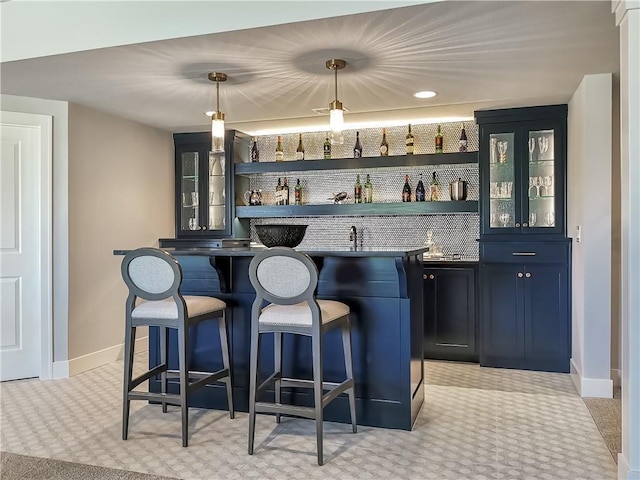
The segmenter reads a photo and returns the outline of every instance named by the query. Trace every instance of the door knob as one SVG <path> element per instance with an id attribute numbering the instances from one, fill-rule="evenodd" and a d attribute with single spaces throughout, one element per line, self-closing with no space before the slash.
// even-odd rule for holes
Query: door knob
<path id="1" fill-rule="evenodd" d="M 531 277 L 531 273 L 529 272 L 528 271 L 525 275 L 526 278 L 530 278 Z"/>
<path id="2" fill-rule="evenodd" d="M 520 227 L 520 223 L 515 223 L 515 227 L 518 228 Z"/>
<path id="3" fill-rule="evenodd" d="M 518 278 L 522 278 L 523 277 L 523 273 L 522 272 L 518 272 L 517 274 Z"/>
<path id="4" fill-rule="evenodd" d="M 427 275 L 425 273 L 424 275 L 423 273 L 422 278 L 426 280 L 427 279 Z"/>
<path id="5" fill-rule="evenodd" d="M 527 224 L 526 222 L 521 225 L 524 227 L 528 227 L 528 222 Z"/>
<path id="6" fill-rule="evenodd" d="M 429 279 L 433 280 L 435 277 L 433 274 L 430 274 L 429 277 Z"/>

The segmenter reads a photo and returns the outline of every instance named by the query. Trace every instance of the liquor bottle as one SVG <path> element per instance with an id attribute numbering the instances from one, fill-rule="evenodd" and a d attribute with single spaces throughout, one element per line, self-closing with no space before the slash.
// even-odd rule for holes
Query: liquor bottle
<path id="1" fill-rule="evenodd" d="M 380 146 L 380 155 L 383 156 L 387 156 L 388 154 L 388 150 L 389 150 L 387 141 L 386 136 L 386 128 L 383 128 L 382 133 L 382 140 Z"/>
<path id="2" fill-rule="evenodd" d="M 437 133 L 435 137 L 435 153 L 443 153 L 443 136 L 441 132 L 441 127 L 439 124 L 437 128 Z"/>
<path id="3" fill-rule="evenodd" d="M 371 175 L 367 174 L 366 179 L 366 181 L 364 185 L 364 203 L 372 203 L 372 184 L 370 180 L 370 176 Z"/>
<path id="4" fill-rule="evenodd" d="M 282 205 L 282 189 L 281 178 L 278 178 L 277 185 L 275 191 L 275 204 L 278 205 Z"/>
<path id="5" fill-rule="evenodd" d="M 362 157 L 362 148 L 359 137 L 359 132 L 356 132 L 356 142 L 353 150 L 354 152 L 354 158 L 358 158 Z"/>
<path id="6" fill-rule="evenodd" d="M 258 162 L 259 160 L 259 152 L 257 144 L 257 137 L 253 137 L 253 142 L 251 150 L 251 161 L 254 162 Z"/>
<path id="7" fill-rule="evenodd" d="M 467 141 L 467 137 L 464 125 L 464 122 L 462 125 L 459 143 L 459 151 L 462 152 L 467 152 L 467 146 L 468 142 Z"/>
<path id="8" fill-rule="evenodd" d="M 329 160 L 327 159 L 331 159 L 331 143 L 327 134 L 324 144 L 324 149 L 323 147 L 324 153 L 324 159 Z"/>
<path id="9" fill-rule="evenodd" d="M 283 161 L 284 159 L 284 153 L 282 147 L 282 141 L 281 136 L 277 136 L 277 143 L 275 157 L 275 161 Z"/>
<path id="10" fill-rule="evenodd" d="M 299 135 L 299 141 L 298 146 L 296 150 L 295 159 L 298 160 L 304 160 L 305 154 L 301 132 Z"/>
<path id="11" fill-rule="evenodd" d="M 354 203 L 362 203 L 362 187 L 360 182 L 360 178 L 359 173 L 356 178 L 356 180 L 354 188 Z"/>
<path id="12" fill-rule="evenodd" d="M 282 192 L 282 204 L 285 205 L 289 205 L 289 190 L 288 181 L 287 177 L 284 177 L 283 182 L 282 189 L 281 194 Z"/>
<path id="13" fill-rule="evenodd" d="M 294 189 L 294 197 L 295 205 L 301 205 L 302 203 L 302 187 L 300 183 L 300 179 L 297 179 L 297 181 L 296 185 Z"/>
<path id="14" fill-rule="evenodd" d="M 426 199 L 426 191 L 423 182 L 422 177 L 422 173 L 420 173 L 419 181 L 418 182 L 415 193 L 415 201 L 418 202 L 424 202 Z"/>
<path id="15" fill-rule="evenodd" d="M 406 137 L 406 154 L 411 156 L 414 152 L 414 138 L 411 131 L 411 126 L 409 123 L 408 128 L 408 133 Z"/>
<path id="16" fill-rule="evenodd" d="M 405 181 L 404 186 L 402 192 L 402 201 L 405 202 L 411 202 L 411 195 L 412 191 L 409 182 L 409 175 L 405 175 Z"/>
<path id="17" fill-rule="evenodd" d="M 439 185 L 440 185 L 436 177 L 436 172 L 434 171 L 432 175 L 432 179 L 430 185 L 430 200 L 433 201 L 438 201 L 439 199 Z"/>

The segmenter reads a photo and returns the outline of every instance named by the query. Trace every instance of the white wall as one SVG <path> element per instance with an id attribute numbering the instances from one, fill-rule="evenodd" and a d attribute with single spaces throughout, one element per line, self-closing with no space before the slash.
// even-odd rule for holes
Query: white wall
<path id="1" fill-rule="evenodd" d="M 585 76 L 569 103 L 568 134 L 568 171 L 569 185 L 567 230 L 569 235 L 573 237 L 572 286 L 572 373 L 581 396 L 611 398 L 613 391 L 611 377 L 611 238 L 612 106 L 612 74 L 601 74 Z M 580 240 L 577 235 L 578 226 L 581 230 Z"/>
<path id="2" fill-rule="evenodd" d="M 4 95 L 0 95 L 0 106 L 1 110 L 27 113 L 49 115 L 53 117 L 53 162 L 52 166 L 53 186 L 53 314 L 53 362 L 66 360 L 68 356 L 68 262 L 69 258 L 68 245 L 68 102 Z M 55 367 L 55 362 L 53 376 L 58 376 Z"/>
<path id="3" fill-rule="evenodd" d="M 113 256 L 113 250 L 158 245 L 158 238 L 174 236 L 174 151 L 171 133 L 120 118 L 82 106 L 69 104 L 69 374 L 73 375 L 112 361 L 121 356 L 124 336 L 124 307 L 127 291 L 120 273 L 121 256 Z"/>

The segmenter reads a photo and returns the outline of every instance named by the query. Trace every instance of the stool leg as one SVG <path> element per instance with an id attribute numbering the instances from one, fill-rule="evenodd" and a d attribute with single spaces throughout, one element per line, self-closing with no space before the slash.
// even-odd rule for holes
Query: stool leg
<path id="1" fill-rule="evenodd" d="M 129 393 L 131 389 L 131 385 L 133 372 L 133 366 L 134 348 L 136 327 L 132 327 L 128 321 L 126 326 L 125 341 L 124 364 L 123 406 L 122 439 L 126 440 L 128 436 L 128 428 L 130 408 L 130 404 Z"/>
<path id="2" fill-rule="evenodd" d="M 251 328 L 251 335 L 250 360 L 249 397 L 249 425 L 248 448 L 248 454 L 252 456 L 254 449 L 255 425 L 256 414 L 255 410 L 258 368 L 258 359 L 259 353 L 260 335 L 256 328 Z"/>
<path id="3" fill-rule="evenodd" d="M 168 369 L 167 348 L 168 329 L 165 327 L 158 327 L 159 331 L 160 351 L 160 363 L 165 366 L 165 370 L 162 371 L 160 380 L 161 382 L 161 393 L 166 394 L 167 392 L 167 375 L 166 370 Z M 162 405 L 162 409 L 163 413 L 167 413 L 167 404 L 163 399 Z"/>
<path id="4" fill-rule="evenodd" d="M 323 407 L 322 403 L 323 391 L 322 384 L 323 380 L 322 369 L 322 356 L 321 333 L 315 331 L 312 336 L 313 373 L 314 387 L 314 403 L 317 441 L 317 455 L 318 465 L 323 466 Z"/>
<path id="5" fill-rule="evenodd" d="M 221 379 L 225 382 L 228 402 L 228 406 L 230 418 L 234 419 L 234 410 L 232 390 L 231 371 L 229 349 L 229 339 L 226 320 L 226 313 L 224 310 L 219 320 L 219 330 L 224 368 L 227 370 L 227 377 Z"/>
<path id="6" fill-rule="evenodd" d="M 282 332 L 274 332 L 274 370 L 279 374 L 276 378 L 274 387 L 275 389 L 275 403 L 280 405 L 281 401 L 281 382 L 280 378 L 282 377 Z M 281 423 L 281 414 L 276 412 L 276 423 Z"/>
<path id="7" fill-rule="evenodd" d="M 343 324 L 342 331 L 343 347 L 345 358 L 345 367 L 347 378 L 353 380 L 352 354 L 351 349 L 351 334 L 349 321 L 348 320 L 344 326 Z M 357 432 L 355 401 L 355 385 L 352 383 L 352 387 L 347 390 L 349 400 L 350 412 L 352 423 L 353 434 Z"/>
<path id="8" fill-rule="evenodd" d="M 188 338 L 186 330 L 186 326 L 183 324 L 178 326 L 177 333 L 178 331 L 179 370 L 180 386 L 179 384 L 181 406 L 182 428 L 182 443 L 183 447 L 188 447 L 188 399 L 189 379 L 188 374 L 189 368 L 187 359 L 188 345 Z"/>

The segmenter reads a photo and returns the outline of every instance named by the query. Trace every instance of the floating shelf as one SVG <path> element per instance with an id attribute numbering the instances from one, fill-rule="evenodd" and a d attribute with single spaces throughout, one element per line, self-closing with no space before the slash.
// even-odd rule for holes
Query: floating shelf
<path id="1" fill-rule="evenodd" d="M 264 218 L 287 217 L 330 216 L 368 216 L 391 215 L 417 215 L 463 213 L 478 213 L 478 201 L 439 201 L 437 202 L 410 202 L 358 204 L 333 204 L 311 205 L 277 205 L 255 206 L 236 206 L 236 218 Z"/>
<path id="2" fill-rule="evenodd" d="M 236 175 L 243 175 L 269 173 L 293 172 L 348 169 L 417 166 L 478 163 L 478 152 L 456 152 L 452 153 L 412 155 L 348 158 L 325 160 L 313 160 L 270 162 L 236 163 L 234 166 Z"/>

